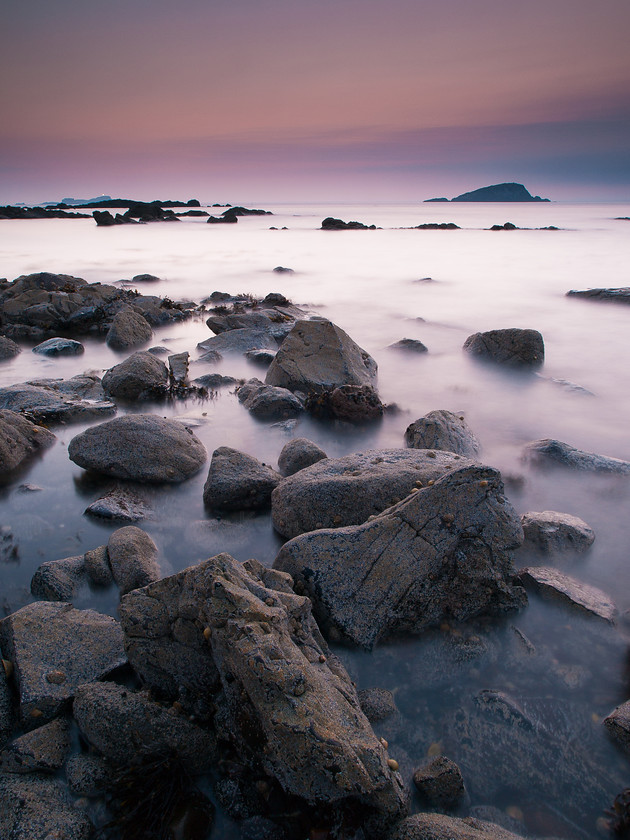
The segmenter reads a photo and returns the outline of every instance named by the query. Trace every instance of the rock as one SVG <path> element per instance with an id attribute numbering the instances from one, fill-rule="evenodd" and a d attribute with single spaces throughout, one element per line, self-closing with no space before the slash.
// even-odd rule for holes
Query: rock
<path id="1" fill-rule="evenodd" d="M 305 438 L 294 438 L 286 444 L 281 451 L 278 460 L 278 468 L 281 475 L 286 477 L 292 475 L 302 469 L 328 457 L 321 448 L 311 441 Z"/>
<path id="2" fill-rule="evenodd" d="M 272 492 L 282 479 L 279 473 L 250 455 L 228 447 L 220 447 L 214 451 L 207 479 L 204 486 L 203 499 L 206 507 L 223 510 L 261 509 L 269 506 Z"/>
<path id="3" fill-rule="evenodd" d="M 452 453 L 429 450 L 389 449 L 385 450 L 371 450 L 338 458 L 322 460 L 286 478 L 272 494 L 272 516 L 274 528 L 287 539 L 312 530 L 360 524 L 395 504 L 419 487 L 436 480 L 447 472 L 469 462 Z"/>
<path id="4" fill-rule="evenodd" d="M 617 614 L 617 608 L 610 598 L 603 592 L 595 587 L 582 582 L 553 568 L 540 566 L 532 566 L 519 570 L 518 577 L 525 588 L 536 592 L 547 600 L 554 600 L 578 609 L 580 611 L 601 619 L 609 623 L 613 623 Z"/>
<path id="5" fill-rule="evenodd" d="M 620 288 L 597 288 L 585 290 L 571 290 L 567 292 L 567 296 L 573 296 L 598 301 L 609 302 L 630 303 L 630 287 L 622 287 Z"/>
<path id="6" fill-rule="evenodd" d="M 12 773 L 28 773 L 41 771 L 54 773 L 61 768 L 71 747 L 70 727 L 68 721 L 63 718 L 58 718 L 42 726 L 17 738 L 0 753 L 0 771 Z"/>
<path id="7" fill-rule="evenodd" d="M 452 452 L 473 459 L 479 455 L 480 445 L 474 434 L 462 416 L 446 410 L 437 410 L 429 413 L 408 426 L 405 432 L 405 444 L 409 447 L 415 449 L 434 449 Z"/>
<path id="8" fill-rule="evenodd" d="M 386 719 L 398 711 L 396 705 L 394 697 L 391 691 L 381 688 L 371 688 L 358 691 L 358 696 L 361 708 L 368 720 L 372 723 L 381 721 Z"/>
<path id="9" fill-rule="evenodd" d="M 543 199 L 538 196 L 532 196 L 522 184 L 512 182 L 510 183 L 503 183 L 480 188 L 454 197 L 451 201 L 456 202 L 539 202 L 544 201 L 548 203 L 549 199 Z"/>
<path id="10" fill-rule="evenodd" d="M 241 839 L 244 840 L 287 840 L 287 836 L 284 830 L 278 824 L 267 818 L 260 816 L 254 816 L 246 819 L 242 820 L 239 826 Z"/>
<path id="11" fill-rule="evenodd" d="M 301 401 L 288 389 L 264 384 L 257 379 L 253 379 L 246 383 L 237 390 L 238 399 L 253 416 L 265 420 L 279 420 L 297 416 L 305 410 Z"/>
<path id="12" fill-rule="evenodd" d="M 91 584 L 95 586 L 107 587 L 113 584 L 114 580 L 111 569 L 107 549 L 104 545 L 88 551 L 84 554 L 84 564 L 85 570 Z"/>
<path id="13" fill-rule="evenodd" d="M 307 393 L 318 393 L 346 385 L 376 385 L 377 363 L 341 329 L 330 321 L 321 320 L 317 321 L 298 321 L 281 345 L 266 374 L 265 383 Z"/>
<path id="14" fill-rule="evenodd" d="M 4 667 L 0 667 L 0 749 L 8 741 L 15 727 L 15 716 L 13 706 L 13 698 L 6 671 Z"/>
<path id="15" fill-rule="evenodd" d="M 15 342 L 6 336 L 0 335 L 0 360 L 6 360 L 16 357 L 21 351 L 21 347 Z"/>
<path id="16" fill-rule="evenodd" d="M 392 833 L 388 835 L 387 840 L 524 840 L 522 835 L 517 835 L 495 824 L 470 817 L 464 818 L 458 818 L 436 813 L 419 813 L 407 818 L 398 824 Z"/>
<path id="17" fill-rule="evenodd" d="M 97 518 L 109 520 L 118 520 L 132 522 L 138 522 L 153 513 L 143 499 L 125 487 L 116 487 L 105 495 L 91 503 L 83 513 Z"/>
<path id="18" fill-rule="evenodd" d="M 337 530 L 329 529 L 302 534 L 282 546 L 273 567 L 289 573 L 313 601 L 315 616 L 323 629 L 334 628 L 346 639 L 369 650 L 381 639 L 399 633 L 419 633 L 448 619 L 464 621 L 478 615 L 517 609 L 526 604 L 525 591 L 511 582 L 514 576 L 510 551 L 522 543 L 522 531 L 518 517 L 504 495 L 500 474 L 492 468 L 473 465 L 451 471 L 431 485 L 414 493 L 370 522 Z"/>
<path id="19" fill-rule="evenodd" d="M 619 459 L 587 452 L 575 448 L 564 442 L 553 439 L 543 439 L 527 443 L 523 453 L 524 459 L 535 466 L 543 467 L 550 466 L 559 466 L 581 471 L 624 474 L 630 474 L 630 462 Z"/>
<path id="20" fill-rule="evenodd" d="M 595 539 L 595 533 L 584 521 L 572 515 L 553 511 L 529 512 L 522 515 L 521 520 L 525 539 L 524 548 L 532 548 L 540 553 L 549 554 L 569 551 L 579 553 L 586 551 L 591 546 Z"/>
<path id="21" fill-rule="evenodd" d="M 148 273 L 145 273 L 136 275 L 131 278 L 131 284 L 142 283 L 150 283 L 161 282 L 161 278 L 155 275 Z"/>
<path id="22" fill-rule="evenodd" d="M 268 367 L 275 357 L 277 351 L 270 350 L 256 349 L 245 352 L 245 355 L 248 360 L 261 367 Z"/>
<path id="23" fill-rule="evenodd" d="M 426 223 L 415 226 L 411 229 L 418 229 L 425 230 L 423 229 L 434 230 L 451 230 L 460 229 L 460 227 L 454 223 Z M 443 199 L 432 199 L 428 201 L 440 201 Z"/>
<path id="24" fill-rule="evenodd" d="M 37 775 L 19 776 L 12 774 L 0 774 L 0 800 L 4 804 L 0 811 L 0 836 L 9 840 L 74 840 L 88 840 L 93 837 L 94 830 L 91 822 L 84 812 L 76 808 L 67 793 L 61 781 Z"/>
<path id="25" fill-rule="evenodd" d="M 402 350 L 408 352 L 417 353 L 419 354 L 428 352 L 428 348 L 419 340 L 407 338 L 404 338 L 388 346 L 392 349 Z"/>
<path id="26" fill-rule="evenodd" d="M 170 382 L 177 386 L 184 386 L 188 384 L 189 354 L 187 351 L 182 353 L 169 355 L 168 359 L 169 367 L 169 378 Z"/>
<path id="27" fill-rule="evenodd" d="M 73 716 L 82 734 L 92 747 L 114 763 L 125 766 L 134 755 L 149 755 L 172 749 L 190 773 L 200 773 L 208 770 L 214 766 L 218 757 L 213 733 L 204 730 L 192 723 L 184 716 L 180 715 L 150 699 L 147 695 L 110 682 L 84 684 L 76 691 L 73 707 Z"/>
<path id="28" fill-rule="evenodd" d="M 286 273 L 293 274 L 294 270 L 290 268 L 279 265 L 279 266 L 274 267 L 273 270 L 276 273 Z"/>
<path id="29" fill-rule="evenodd" d="M 0 409 L 7 409 L 24 414 L 34 421 L 48 425 L 89 421 L 116 413 L 116 405 L 105 397 L 99 377 L 92 375 L 84 374 L 67 379 L 46 379 L 11 385 L 0 389 Z"/>
<path id="30" fill-rule="evenodd" d="M 125 400 L 151 399 L 165 389 L 168 382 L 168 371 L 164 363 L 149 352 L 136 352 L 119 364 L 108 370 L 103 377 L 102 384 L 104 391 L 113 397 Z"/>
<path id="31" fill-rule="evenodd" d="M 326 391 L 309 394 L 305 404 L 306 410 L 317 417 L 340 420 L 351 423 L 361 423 L 381 419 L 385 408 L 375 389 L 369 385 L 345 385 Z"/>
<path id="32" fill-rule="evenodd" d="M 517 226 L 510 222 L 507 222 L 503 224 L 495 224 L 490 227 L 489 230 L 494 231 L 506 230 L 509 231 L 514 230 L 518 230 Z"/>
<path id="33" fill-rule="evenodd" d="M 41 426 L 36 425 L 24 417 L 11 410 L 0 409 L 0 475 L 4 475 L 19 467 L 35 454 L 52 445 L 56 439 L 54 434 Z"/>
<path id="34" fill-rule="evenodd" d="M 95 797 L 103 793 L 110 785 L 114 776 L 111 764 L 103 757 L 92 754 L 81 753 L 70 757 L 65 764 L 65 771 L 70 791 L 79 796 Z"/>
<path id="35" fill-rule="evenodd" d="M 120 214 L 113 215 L 107 210 L 102 211 L 94 210 L 92 214 L 93 217 L 96 222 L 97 226 L 113 226 L 123 224 L 136 224 L 137 222 Z"/>
<path id="36" fill-rule="evenodd" d="M 197 347 L 207 353 L 218 353 L 220 358 L 224 353 L 238 353 L 242 354 L 254 350 L 266 349 L 277 350 L 277 340 L 268 331 L 258 328 L 250 328 L 244 327 L 237 329 L 230 329 L 198 343 Z M 199 358 L 204 359 L 203 355 Z"/>
<path id="37" fill-rule="evenodd" d="M 603 723 L 608 731 L 626 750 L 630 750 L 630 701 L 627 701 L 618 707 L 604 719 Z"/>
<path id="38" fill-rule="evenodd" d="M 126 350 L 149 342 L 154 335 L 150 325 L 144 317 L 129 305 L 116 313 L 113 318 L 107 335 L 106 342 L 109 347 L 116 350 Z"/>
<path id="39" fill-rule="evenodd" d="M 441 754 L 414 772 L 413 781 L 423 800 L 431 806 L 439 809 L 450 810 L 454 809 L 466 795 L 464 781 L 460 770 L 456 763 Z"/>
<path id="40" fill-rule="evenodd" d="M 122 632 L 117 621 L 111 617 L 91 610 L 76 610 L 68 603 L 36 602 L 26 606 L 0 621 L 0 641 L 4 654 L 13 664 L 20 705 L 21 722 L 31 729 L 35 721 L 44 721 L 57 716 L 68 704 L 78 685 L 99 679 L 126 662 L 123 646 Z"/>
<path id="41" fill-rule="evenodd" d="M 143 675 L 147 666 L 155 673 L 154 661 L 164 664 L 163 645 L 178 636 L 196 659 L 208 665 L 184 670 L 175 659 L 171 683 L 181 685 L 185 696 L 208 702 L 207 688 L 199 683 L 202 674 L 207 684 L 218 671 L 221 689 L 212 698 L 217 710 L 214 718 L 218 736 L 230 743 L 243 764 L 278 781 L 285 793 L 339 814 L 347 804 L 361 805 L 362 814 L 381 827 L 404 812 L 405 797 L 400 777 L 388 767 L 386 754 L 361 710 L 355 690 L 341 663 L 327 648 L 312 617 L 309 600 L 292 592 L 289 578 L 252 560 L 243 565 L 224 553 L 129 595 L 121 602 L 121 614 L 131 662 Z M 382 833 L 374 829 L 369 836 Z"/>
<path id="42" fill-rule="evenodd" d="M 207 457 L 205 448 L 192 431 L 181 422 L 165 419 L 152 415 L 135 414 L 123 416 L 90 428 L 71 440 L 68 449 L 69 458 L 81 467 L 118 478 L 151 483 L 179 483 L 199 471 Z"/>
<path id="43" fill-rule="evenodd" d="M 123 218 L 132 219 L 136 218 L 142 222 L 166 221 L 171 222 L 179 220 L 172 210 L 164 209 L 159 203 L 153 202 L 149 203 L 143 202 L 134 202 L 125 213 Z"/>
<path id="44" fill-rule="evenodd" d="M 84 353 L 84 347 L 80 342 L 70 339 L 55 337 L 42 342 L 32 349 L 32 352 L 47 356 L 78 355 Z"/>
<path id="45" fill-rule="evenodd" d="M 351 229 L 374 230 L 377 228 L 373 225 L 368 226 L 362 223 L 355 221 L 345 222 L 342 220 L 331 217 L 327 217 L 322 221 L 321 228 L 323 230 L 340 230 Z"/>
<path id="46" fill-rule="evenodd" d="M 540 366 L 544 360 L 544 342 L 540 332 L 532 329 L 509 328 L 472 334 L 466 340 L 462 348 L 477 358 L 515 367 L 525 366 L 530 367 Z"/>
<path id="47" fill-rule="evenodd" d="M 109 562 L 113 577 L 120 589 L 122 595 L 126 594 L 133 589 L 139 588 L 159 579 L 160 571 L 157 560 L 158 552 L 157 547 L 149 535 L 135 526 L 126 526 L 115 531 L 110 537 L 107 547 Z"/>
<path id="48" fill-rule="evenodd" d="M 45 562 L 40 565 L 33 576 L 31 583 L 31 592 L 36 598 L 47 601 L 71 601 L 80 589 L 86 582 L 84 555 Z"/>
<path id="49" fill-rule="evenodd" d="M 215 390 L 221 387 L 237 384 L 236 378 L 215 373 L 210 374 L 205 374 L 194 379 L 193 383 L 201 387 L 205 387 L 209 390 Z"/>

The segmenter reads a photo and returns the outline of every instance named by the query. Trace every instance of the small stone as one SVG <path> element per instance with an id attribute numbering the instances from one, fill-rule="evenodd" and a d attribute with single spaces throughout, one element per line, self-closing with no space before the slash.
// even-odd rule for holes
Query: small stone
<path id="1" fill-rule="evenodd" d="M 59 685 L 63 684 L 67 679 L 66 675 L 63 671 L 59 670 L 54 670 L 47 673 L 45 678 L 48 683 Z"/>
<path id="2" fill-rule="evenodd" d="M 387 760 L 387 763 L 391 770 L 396 771 L 398 771 L 399 767 L 399 765 L 397 761 L 391 758 Z"/>

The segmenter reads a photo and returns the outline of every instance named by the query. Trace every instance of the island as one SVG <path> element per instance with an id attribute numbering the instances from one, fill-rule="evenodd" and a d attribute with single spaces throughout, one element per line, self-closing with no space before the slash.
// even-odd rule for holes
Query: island
<path id="1" fill-rule="evenodd" d="M 549 199 L 531 195 L 524 185 L 512 182 L 492 185 L 461 194 L 451 199 L 452 202 L 549 202 Z M 445 198 L 433 198 L 425 201 L 425 203 L 432 202 L 443 202 L 449 200 Z"/>

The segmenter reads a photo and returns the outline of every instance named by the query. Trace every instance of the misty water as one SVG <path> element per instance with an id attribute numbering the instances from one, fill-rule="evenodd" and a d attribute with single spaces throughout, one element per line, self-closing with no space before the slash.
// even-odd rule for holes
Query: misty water
<path id="1" fill-rule="evenodd" d="M 297 423 L 272 423 L 253 420 L 228 386 L 206 399 L 137 406 L 132 410 L 187 417 L 209 453 L 221 445 L 236 447 L 275 467 L 279 452 L 291 437 L 310 437 L 332 457 L 373 448 L 403 447 L 405 427 L 434 408 L 462 412 L 482 444 L 481 461 L 502 470 L 510 500 L 518 512 L 553 510 L 580 516 L 596 531 L 596 541 L 588 554 L 551 559 L 517 551 L 514 566 L 552 564 L 612 596 L 621 615 L 615 628 L 531 595 L 529 608 L 505 618 L 444 627 L 421 637 L 382 644 L 369 654 L 342 648 L 338 651 L 359 689 L 377 686 L 393 690 L 400 714 L 376 726 L 406 778 L 431 755 L 442 751 L 461 765 L 472 806 L 491 805 L 519 820 L 532 835 L 592 838 L 599 836 L 596 821 L 628 781 L 627 759 L 609 739 L 600 720 L 630 696 L 624 612 L 630 608 L 630 478 L 534 469 L 521 460 L 524 444 L 538 438 L 557 438 L 584 450 L 630 460 L 628 354 L 630 307 L 566 298 L 568 289 L 628 286 L 628 242 L 630 205 L 471 204 L 264 206 L 275 215 L 241 218 L 237 225 L 207 225 L 204 219 L 98 229 L 92 219 L 0 222 L 0 275 L 12 279 L 22 274 L 49 270 L 116 285 L 146 271 L 163 279 L 141 292 L 198 302 L 216 290 L 262 297 L 272 290 L 339 325 L 378 362 L 381 400 L 399 407 L 374 426 L 350 427 L 301 417 Z M 106 486 L 68 461 L 67 444 L 85 425 L 56 428 L 57 444 L 0 488 L 0 594 L 5 615 L 31 601 L 29 581 L 41 562 L 79 554 L 105 543 L 116 525 L 88 518 L 83 512 Z M 140 524 L 159 546 L 163 574 L 170 574 L 222 551 L 271 564 L 281 544 L 268 514 L 215 516 L 203 509 L 202 493 L 207 468 L 180 486 L 142 488 L 155 513 Z M 504 326 L 540 329 L 545 341 L 545 363 L 537 373 L 516 372 L 477 363 L 461 350 L 467 335 Z M 0 365 L 0 385 L 107 369 L 123 359 L 101 341 L 87 339 L 84 356 L 52 359 L 25 351 Z M 237 355 L 213 364 L 198 361 L 197 343 L 212 334 L 200 317 L 155 331 L 153 344 L 191 353 L 191 376 L 214 372 L 243 378 L 264 377 L 264 370 Z M 536 724 L 532 730 L 489 725 L 475 699 L 484 688 L 503 692 Z M 117 592 L 85 589 L 74 603 L 116 615 Z M 378 230 L 321 231 L 321 220 L 329 215 L 376 225 Z M 402 338 L 420 339 L 429 349 L 427 354 L 404 354 L 388 346 Z M 456 222 L 461 230 L 410 230 L 424 222 Z M 239 837 L 238 828 L 221 820 L 212 836 Z M 486 228 L 508 221 L 524 229 L 493 232 Z M 278 265 L 294 271 L 273 272 Z"/>

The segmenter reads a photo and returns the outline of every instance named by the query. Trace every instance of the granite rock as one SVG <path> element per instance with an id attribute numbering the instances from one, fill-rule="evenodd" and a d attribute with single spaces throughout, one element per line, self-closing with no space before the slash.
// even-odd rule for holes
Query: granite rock
<path id="1" fill-rule="evenodd" d="M 478 456 L 480 449 L 479 443 L 462 415 L 456 414 L 447 410 L 435 410 L 420 418 L 408 426 L 405 432 L 405 443 L 409 448 L 420 449 L 434 449 L 452 452 L 474 459 Z"/>

